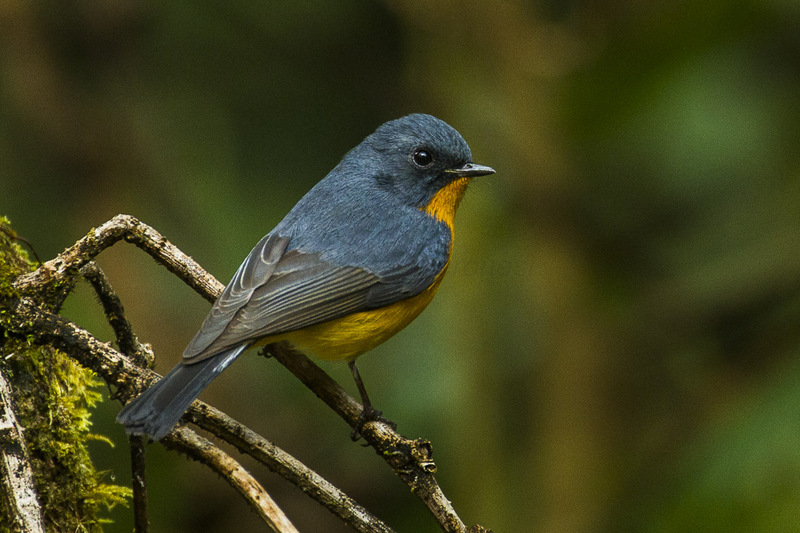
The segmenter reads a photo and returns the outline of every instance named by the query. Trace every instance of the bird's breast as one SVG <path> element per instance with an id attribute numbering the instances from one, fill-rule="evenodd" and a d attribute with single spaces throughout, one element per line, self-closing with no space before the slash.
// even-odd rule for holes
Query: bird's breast
<path id="1" fill-rule="evenodd" d="M 324 360 L 337 361 L 351 361 L 387 340 L 411 323 L 428 305 L 435 295 L 447 269 L 446 264 L 429 287 L 416 295 L 383 307 L 355 313 L 336 319 L 265 339 L 265 343 L 287 341 L 300 351 Z"/>

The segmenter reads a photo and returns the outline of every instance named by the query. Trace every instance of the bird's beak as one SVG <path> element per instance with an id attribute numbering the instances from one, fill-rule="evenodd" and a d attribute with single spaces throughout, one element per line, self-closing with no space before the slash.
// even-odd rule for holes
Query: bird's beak
<path id="1" fill-rule="evenodd" d="M 449 169 L 445 171 L 448 173 L 460 177 L 475 177 L 493 174 L 496 172 L 493 168 L 469 162 L 459 168 Z"/>

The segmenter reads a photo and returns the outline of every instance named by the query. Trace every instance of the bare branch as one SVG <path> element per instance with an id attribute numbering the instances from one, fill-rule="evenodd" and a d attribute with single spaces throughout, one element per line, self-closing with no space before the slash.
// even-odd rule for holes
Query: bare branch
<path id="1" fill-rule="evenodd" d="M 91 284 L 103 307 L 105 315 L 114 332 L 119 350 L 134 361 L 139 367 L 152 368 L 154 361 L 154 355 L 150 346 L 140 343 L 125 315 L 124 309 L 118 296 L 113 289 L 104 273 L 94 261 L 89 261 L 80 271 L 83 277 Z"/>
<path id="2" fill-rule="evenodd" d="M 120 214 L 90 232 L 55 258 L 42 264 L 36 271 L 19 277 L 14 284 L 21 292 L 28 294 L 42 294 L 48 287 L 74 279 L 83 267 L 105 249 L 123 239 L 141 248 L 197 292 L 213 302 L 216 298 L 209 295 L 221 293 L 224 286 L 219 282 L 190 257 L 181 251 L 154 229 L 129 215 Z"/>
<path id="3" fill-rule="evenodd" d="M 13 530 L 28 533 L 45 533 L 44 524 L 24 436 L 23 431 L 17 420 L 12 407 L 11 389 L 2 371 L 0 369 L 0 482 L 3 486 L 4 506 L 7 510 Z"/>
<path id="4" fill-rule="evenodd" d="M 185 427 L 177 427 L 161 441 L 165 447 L 177 450 L 204 464 L 221 476 L 251 504 L 270 527 L 277 533 L 299 533 L 282 511 L 258 482 L 236 461 L 209 441 L 201 437 L 191 430 Z"/>
<path id="5" fill-rule="evenodd" d="M 89 261 L 80 271 L 83 276 L 93 287 L 103 307 L 105 315 L 115 334 L 117 344 L 121 352 L 140 366 L 151 369 L 154 361 L 154 355 L 150 346 L 141 344 L 134 333 L 131 325 L 125 316 L 124 309 L 118 296 L 111 286 L 103 272 L 94 261 Z M 139 436 L 129 436 L 129 442 L 131 465 L 134 520 L 134 533 L 149 533 L 149 521 L 145 472 L 146 468 L 145 451 L 146 439 Z"/>
<path id="6" fill-rule="evenodd" d="M 260 462 L 298 487 L 360 533 L 393 533 L 389 527 L 324 478 L 298 460 L 252 430 L 240 424 L 230 417 L 211 406 L 202 402 L 195 402 L 189 410 L 187 419 Z"/>
<path id="7" fill-rule="evenodd" d="M 451 503 L 445 496 L 433 475 L 437 469 L 432 458 L 432 447 L 430 441 L 418 439 L 412 440 L 399 435 L 387 421 L 368 421 L 359 431 L 364 438 L 387 463 L 392 469 L 426 505 L 444 531 L 451 533 L 463 533 L 466 527 L 455 511 Z M 362 406 L 315 364 L 302 354 L 291 349 L 284 344 L 267 346 L 266 351 L 290 371 L 352 427 L 356 427 Z"/>
<path id="8" fill-rule="evenodd" d="M 149 521 L 145 475 L 145 438 L 140 436 L 129 436 L 129 442 L 131 461 L 134 519 L 134 533 L 147 533 L 149 530 Z"/>

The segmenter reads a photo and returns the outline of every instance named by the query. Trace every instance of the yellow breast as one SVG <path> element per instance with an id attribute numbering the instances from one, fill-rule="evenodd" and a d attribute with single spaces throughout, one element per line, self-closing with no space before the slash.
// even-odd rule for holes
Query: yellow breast
<path id="1" fill-rule="evenodd" d="M 437 291 L 447 267 L 447 265 L 426 290 L 415 296 L 378 309 L 354 313 L 343 317 L 280 335 L 270 337 L 266 342 L 288 341 L 298 350 L 308 355 L 331 361 L 350 361 L 385 341 L 401 330 L 417 317 L 430 302 Z"/>

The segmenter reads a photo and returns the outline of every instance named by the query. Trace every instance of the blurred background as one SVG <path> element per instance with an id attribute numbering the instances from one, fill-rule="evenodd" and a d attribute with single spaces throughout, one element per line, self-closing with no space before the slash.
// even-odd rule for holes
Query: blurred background
<path id="1" fill-rule="evenodd" d="M 496 176 L 475 180 L 458 214 L 455 253 L 447 279 L 429 310 L 403 333 L 359 360 L 360 369 L 374 401 L 405 435 L 432 439 L 442 487 L 464 520 L 503 532 L 800 531 L 800 3 L 791 0 L 452 2 L 424 1 L 260 2 L 12 1 L 0 2 L 0 211 L 45 261 L 118 212 L 139 216 L 226 283 L 250 248 L 350 149 L 382 122 L 412 112 L 430 112 L 455 126 L 471 145 L 475 161 L 496 168 Z M 232 366 L 203 396 L 314 468 L 400 532 L 437 530 L 427 512 L 372 451 L 349 442 L 349 428 L 278 364 L 252 355 Z M 160 373 L 172 368 L 210 306 L 137 249 L 120 243 L 99 258 L 141 339 L 154 345 Z M 196 464 L 151 444 L 148 467 L 151 520 L 154 532 L 255 531 L 265 529 L 229 486 Z M 302 531 L 349 531 L 323 509 L 265 468 L 246 463 Z M 129 484 L 127 448 L 122 429 L 113 422 L 119 403 L 107 402 L 96 412 L 94 429 L 119 443 L 114 449 L 99 441 L 91 450 L 98 466 L 118 483 Z M 90 290 L 80 286 L 63 313 L 107 341 L 113 337 Z M 131 510 L 113 508 L 108 532 L 131 531 Z M 324 364 L 325 369 L 354 393 L 346 365 Z"/>

